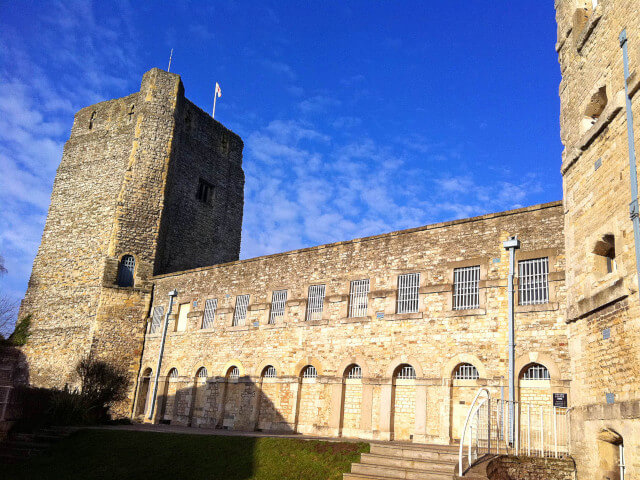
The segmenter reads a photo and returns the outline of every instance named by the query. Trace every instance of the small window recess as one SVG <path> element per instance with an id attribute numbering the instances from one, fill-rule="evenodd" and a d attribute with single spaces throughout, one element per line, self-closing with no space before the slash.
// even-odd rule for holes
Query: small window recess
<path id="1" fill-rule="evenodd" d="M 96 111 L 93 111 L 90 118 L 89 123 L 88 129 L 91 130 L 93 127 L 96 116 Z"/>
<path id="2" fill-rule="evenodd" d="M 220 149 L 221 153 L 225 156 L 229 154 L 230 146 L 230 141 L 229 136 L 227 133 L 223 133 L 220 140 Z"/>
<path id="3" fill-rule="evenodd" d="M 131 124 L 133 120 L 133 118 L 135 114 L 135 105 L 131 105 L 131 106 L 128 113 L 127 114 L 127 124 Z"/>
<path id="4" fill-rule="evenodd" d="M 596 272 L 601 275 L 605 275 L 613 273 L 617 271 L 617 267 L 615 245 L 615 238 L 613 234 L 605 234 L 601 239 L 596 242 L 593 252 L 596 256 Z"/>
<path id="5" fill-rule="evenodd" d="M 599 119 L 607 105 L 608 101 L 606 86 L 602 86 L 592 95 L 585 108 L 580 129 L 581 133 L 587 132 Z"/>
<path id="6" fill-rule="evenodd" d="M 198 187 L 196 194 L 196 199 L 204 203 L 209 204 L 212 196 L 213 189 L 213 185 L 206 181 L 200 178 L 199 180 Z"/>

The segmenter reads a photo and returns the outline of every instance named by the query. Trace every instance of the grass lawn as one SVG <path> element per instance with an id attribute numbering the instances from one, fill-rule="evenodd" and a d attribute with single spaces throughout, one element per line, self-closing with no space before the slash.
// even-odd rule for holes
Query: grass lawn
<path id="1" fill-rule="evenodd" d="M 55 445 L 46 453 L 19 464 L 1 466 L 0 479 L 84 479 L 160 479 L 273 480 L 341 480 L 343 472 L 349 471 L 350 463 L 359 461 L 360 453 L 368 451 L 369 447 L 366 443 L 344 443 L 300 440 L 296 439 L 217 436 L 106 430 L 82 430 Z"/>

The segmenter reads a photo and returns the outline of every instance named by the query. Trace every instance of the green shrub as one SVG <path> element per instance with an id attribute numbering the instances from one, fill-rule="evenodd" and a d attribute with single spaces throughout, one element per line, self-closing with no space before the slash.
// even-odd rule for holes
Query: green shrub
<path id="1" fill-rule="evenodd" d="M 25 345 L 29 336 L 29 332 L 31 321 L 31 313 L 19 320 L 12 334 L 9 336 L 8 341 L 11 344 L 15 346 L 21 346 Z"/>

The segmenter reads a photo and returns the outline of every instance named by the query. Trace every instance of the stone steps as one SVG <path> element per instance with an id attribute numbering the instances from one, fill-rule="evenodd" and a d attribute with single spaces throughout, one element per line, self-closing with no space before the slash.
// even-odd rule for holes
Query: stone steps
<path id="1" fill-rule="evenodd" d="M 362 453 L 360 462 L 352 464 L 350 473 L 343 474 L 343 480 L 394 480 L 398 479 L 413 480 L 438 480 L 451 479 L 455 471 L 455 466 L 458 459 L 458 450 L 456 446 L 440 445 L 423 445 L 392 443 L 375 443 L 370 445 L 370 453 Z"/>
<path id="2" fill-rule="evenodd" d="M 0 463 L 13 463 L 18 462 L 48 450 L 54 444 L 72 433 L 77 429 L 65 427 L 50 427 L 34 433 L 17 433 L 11 434 L 9 438 L 0 443 Z"/>

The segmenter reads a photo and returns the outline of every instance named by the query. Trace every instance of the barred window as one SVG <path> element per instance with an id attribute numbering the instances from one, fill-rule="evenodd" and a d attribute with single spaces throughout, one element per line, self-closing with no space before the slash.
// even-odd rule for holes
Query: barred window
<path id="1" fill-rule="evenodd" d="M 276 291 L 273 291 L 272 296 L 271 311 L 269 319 L 269 324 L 276 324 L 278 320 L 284 317 L 286 301 L 287 301 L 287 290 L 280 290 Z"/>
<path id="2" fill-rule="evenodd" d="M 396 369 L 396 378 L 401 380 L 412 379 L 416 379 L 416 373 L 414 367 L 405 363 Z"/>
<path id="3" fill-rule="evenodd" d="M 359 280 L 351 281 L 350 288 L 350 296 L 349 317 L 362 317 L 366 316 L 367 312 L 369 288 L 369 279 Z"/>
<path id="4" fill-rule="evenodd" d="M 199 180 L 198 188 L 196 194 L 196 199 L 204 203 L 208 203 L 210 201 L 211 195 L 213 191 L 213 186 L 208 182 L 202 179 Z"/>
<path id="5" fill-rule="evenodd" d="M 196 374 L 196 377 L 199 379 L 207 378 L 208 374 L 208 373 L 205 367 L 200 367 L 202 368 L 199 368 Z"/>
<path id="6" fill-rule="evenodd" d="M 217 309 L 217 299 L 207 299 L 205 302 L 204 317 L 203 315 L 202 329 L 208 329 L 214 327 L 215 314 Z"/>
<path id="7" fill-rule="evenodd" d="M 118 273 L 117 282 L 118 286 L 125 287 L 130 287 L 134 285 L 134 281 L 135 259 L 132 255 L 124 255 L 120 262 Z"/>
<path id="8" fill-rule="evenodd" d="M 236 302 L 233 319 L 232 320 L 232 326 L 244 325 L 245 323 L 249 301 L 249 295 L 240 295 L 236 297 Z"/>
<path id="9" fill-rule="evenodd" d="M 170 379 L 174 379 L 178 377 L 178 370 L 175 368 L 173 368 L 169 371 L 168 376 Z"/>
<path id="10" fill-rule="evenodd" d="M 360 366 L 356 364 L 354 364 L 347 368 L 347 373 L 346 377 L 349 379 L 361 379 L 362 377 L 362 371 Z"/>
<path id="11" fill-rule="evenodd" d="M 277 374 L 275 367 L 271 365 L 269 365 L 263 369 L 262 376 L 264 378 L 274 378 L 278 375 Z"/>
<path id="12" fill-rule="evenodd" d="M 231 380 L 236 380 L 239 378 L 240 374 L 239 368 L 236 366 L 232 366 L 228 371 L 227 377 Z"/>
<path id="13" fill-rule="evenodd" d="M 398 280 L 398 288 L 397 313 L 414 313 L 418 312 L 418 307 L 420 275 L 419 273 L 411 273 L 407 274 L 399 275 Z"/>
<path id="14" fill-rule="evenodd" d="M 549 372 L 547 368 L 543 365 L 535 363 L 530 365 L 525 371 L 523 375 L 523 380 L 549 380 L 550 378 Z"/>
<path id="15" fill-rule="evenodd" d="M 313 378 L 317 378 L 317 372 L 316 368 L 312 365 L 308 365 L 303 369 L 302 374 L 302 378 L 306 378 L 309 379 Z"/>
<path id="16" fill-rule="evenodd" d="M 308 321 L 312 321 L 321 320 L 322 316 L 325 293 L 325 285 L 313 285 L 309 287 L 308 294 L 307 316 L 306 319 Z"/>
<path id="17" fill-rule="evenodd" d="M 150 329 L 149 333 L 156 333 L 161 330 L 162 325 L 162 321 L 164 313 L 164 309 L 163 306 L 156 306 L 153 311 L 152 320 Z"/>
<path id="18" fill-rule="evenodd" d="M 470 267 L 454 268 L 454 275 L 453 304 L 453 310 L 463 310 L 479 308 L 479 292 L 480 266 L 468 266 Z"/>
<path id="19" fill-rule="evenodd" d="M 520 305 L 531 305 L 548 303 L 549 299 L 548 284 L 548 257 L 518 261 L 519 273 L 519 283 L 518 292 Z"/>
<path id="20" fill-rule="evenodd" d="M 479 378 L 479 374 L 478 371 L 474 365 L 467 363 L 461 363 L 455 370 L 453 379 L 466 380 L 474 380 Z"/>

